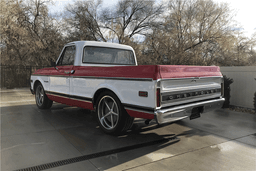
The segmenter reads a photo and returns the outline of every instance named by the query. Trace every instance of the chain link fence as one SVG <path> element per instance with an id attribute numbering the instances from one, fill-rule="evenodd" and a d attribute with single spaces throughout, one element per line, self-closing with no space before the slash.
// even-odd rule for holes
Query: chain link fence
<path id="1" fill-rule="evenodd" d="M 0 87 L 3 88 L 8 88 L 8 89 L 12 88 L 29 87 L 30 85 L 30 78 L 31 74 L 35 72 L 35 70 L 47 67 L 50 67 L 48 66 L 28 66 L 10 65 L 0 65 L 1 77 L 1 82 Z"/>

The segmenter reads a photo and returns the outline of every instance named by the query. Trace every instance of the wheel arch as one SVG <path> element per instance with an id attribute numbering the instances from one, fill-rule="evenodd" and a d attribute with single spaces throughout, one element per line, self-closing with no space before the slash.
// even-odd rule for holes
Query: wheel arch
<path id="1" fill-rule="evenodd" d="M 39 84 L 44 85 L 40 82 L 42 81 L 36 80 L 34 83 L 33 88 L 34 93 L 36 90 L 36 88 Z"/>
<path id="2" fill-rule="evenodd" d="M 95 109 L 96 105 L 96 102 L 101 93 L 105 91 L 109 91 L 116 95 L 116 96 L 120 101 L 121 103 L 121 100 L 117 94 L 112 90 L 108 88 L 101 88 L 97 90 L 94 94 L 93 98 L 92 99 L 93 106 Z"/>

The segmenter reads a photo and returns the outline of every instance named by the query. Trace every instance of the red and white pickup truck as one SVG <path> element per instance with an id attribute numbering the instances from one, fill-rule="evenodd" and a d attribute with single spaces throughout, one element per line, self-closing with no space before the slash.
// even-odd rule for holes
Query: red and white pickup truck
<path id="1" fill-rule="evenodd" d="M 134 50 L 129 46 L 119 44 L 88 41 L 76 41 L 65 45 L 60 55 L 53 67 L 49 68 L 40 69 L 31 75 L 31 91 L 35 94 L 36 104 L 41 109 L 49 109 L 52 105 L 53 101 L 65 104 L 84 108 L 96 111 L 98 122 L 103 131 L 109 134 L 119 134 L 127 130 L 132 126 L 134 118 L 142 118 L 147 119 L 145 123 L 148 123 L 151 119 L 155 119 L 158 124 L 162 124 L 179 120 L 189 117 L 192 119 L 200 117 L 201 113 L 210 111 L 221 107 L 225 99 L 223 97 L 223 78 L 219 68 L 215 66 L 192 66 L 158 65 L 146 65 L 138 66 Z"/>

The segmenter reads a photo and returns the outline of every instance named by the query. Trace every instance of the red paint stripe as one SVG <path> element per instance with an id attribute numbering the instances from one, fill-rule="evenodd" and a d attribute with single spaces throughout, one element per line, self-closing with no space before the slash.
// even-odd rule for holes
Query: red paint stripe
<path id="1" fill-rule="evenodd" d="M 154 119 L 154 114 L 152 114 L 141 112 L 131 110 L 127 109 L 126 108 L 127 113 L 132 117 L 139 118 L 150 119 Z"/>
<path id="2" fill-rule="evenodd" d="M 80 107 L 85 109 L 94 110 L 93 105 L 91 102 L 87 102 L 78 100 L 71 99 L 63 97 L 61 97 L 53 95 L 47 94 L 47 96 L 49 99 L 59 103 L 65 104 L 71 106 Z"/>
<path id="3" fill-rule="evenodd" d="M 89 102 L 82 101 L 71 99 L 69 99 L 72 106 L 80 107 L 85 109 L 94 110 L 93 103 Z"/>
<path id="4" fill-rule="evenodd" d="M 112 77 L 135 78 L 151 78 L 155 80 L 162 78 L 162 79 L 177 78 L 200 77 L 222 76 L 219 67 L 213 66 L 194 66 L 174 65 L 143 65 L 139 66 L 118 66 L 108 67 L 86 66 L 60 66 L 58 71 L 53 68 L 38 70 L 34 74 L 51 75 L 69 75 L 64 73 L 64 71 L 69 71 L 73 69 L 75 72 L 72 76 L 83 76 L 106 77 Z"/>
<path id="5" fill-rule="evenodd" d="M 157 79 L 156 74 L 156 66 L 150 65 L 148 66 L 120 66 L 106 67 L 102 67 L 82 66 L 74 66 L 73 70 L 75 70 L 75 73 L 72 75 L 75 76 L 85 76 L 104 77 L 113 77 L 132 78 L 148 78 Z"/>
<path id="6" fill-rule="evenodd" d="M 216 66 L 189 66 L 165 65 L 159 65 L 160 71 L 159 70 L 162 79 L 175 78 L 179 78 L 198 77 L 205 77 L 218 76 L 222 76 L 221 71 L 220 73 L 220 68 Z"/>

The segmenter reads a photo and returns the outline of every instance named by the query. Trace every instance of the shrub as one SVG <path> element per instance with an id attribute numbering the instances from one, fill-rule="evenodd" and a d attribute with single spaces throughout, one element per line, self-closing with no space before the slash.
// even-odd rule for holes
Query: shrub
<path id="1" fill-rule="evenodd" d="M 222 108 L 229 108 L 230 102 L 230 96 L 231 98 L 230 93 L 231 90 L 230 85 L 234 82 L 232 78 L 225 77 L 227 76 L 225 75 L 223 76 L 224 80 L 224 96 L 225 100 L 223 105 Z"/>

